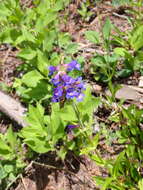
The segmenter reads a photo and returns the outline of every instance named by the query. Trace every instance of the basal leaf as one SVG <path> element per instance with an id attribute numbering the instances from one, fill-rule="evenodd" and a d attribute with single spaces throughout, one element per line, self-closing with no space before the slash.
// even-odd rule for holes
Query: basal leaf
<path id="1" fill-rule="evenodd" d="M 143 47 L 143 26 L 141 25 L 139 25 L 133 32 L 130 38 L 130 41 L 132 48 L 136 51 L 142 47 Z"/>
<path id="2" fill-rule="evenodd" d="M 107 18 L 102 31 L 103 32 L 103 36 L 105 40 L 108 40 L 109 39 L 112 27 L 112 26 L 111 22 L 109 18 Z"/>

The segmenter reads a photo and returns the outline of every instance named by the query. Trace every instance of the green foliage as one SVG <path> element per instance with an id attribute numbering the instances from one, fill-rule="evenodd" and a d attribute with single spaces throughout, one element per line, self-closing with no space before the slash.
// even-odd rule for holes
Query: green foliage
<path id="1" fill-rule="evenodd" d="M 36 1 L 35 6 L 31 9 L 25 7 L 21 7 L 20 2 L 15 0 L 10 0 L 7 2 L 5 1 L 1 2 L 1 9 L 4 10 L 0 15 L 0 22 L 1 26 L 0 41 L 2 43 L 9 43 L 14 46 L 20 48 L 20 51 L 17 56 L 25 62 L 25 67 L 23 64 L 19 70 L 24 70 L 24 74 L 22 79 L 16 79 L 14 86 L 17 90 L 18 94 L 22 96 L 24 101 L 33 101 L 48 98 L 51 96 L 49 94 L 46 98 L 46 95 L 51 93 L 49 93 L 49 85 L 44 81 L 48 80 L 48 69 L 47 69 L 49 65 L 59 64 L 61 60 L 61 56 L 57 54 L 55 58 L 55 53 L 53 53 L 54 48 L 58 46 L 60 50 L 60 53 L 64 53 L 70 59 L 71 55 L 77 51 L 77 44 L 71 42 L 69 34 L 60 32 L 58 25 L 59 23 L 59 13 L 69 2 L 64 0 L 52 1 L 43 0 L 41 1 Z M 41 89 L 39 89 L 39 85 L 43 88 L 45 92 L 41 93 Z M 55 60 L 58 59 L 58 62 Z M 33 78 L 32 80 L 29 78 Z"/>
<path id="2" fill-rule="evenodd" d="M 100 39 L 99 38 L 99 33 L 98 32 L 89 30 L 90 31 L 86 31 L 85 34 L 86 39 L 90 41 L 90 42 L 95 44 L 99 44 Z"/>
<path id="3" fill-rule="evenodd" d="M 112 43 L 115 43 L 117 47 L 114 50 L 115 54 L 117 54 L 122 60 L 122 62 L 124 65 L 121 70 L 117 73 L 117 76 L 122 77 L 126 77 L 128 76 L 135 71 L 140 71 L 142 74 L 142 62 L 143 62 L 141 54 L 143 45 L 142 36 L 142 27 L 140 24 L 140 20 L 134 20 L 131 27 L 132 27 L 132 30 L 130 31 L 123 32 L 119 31 L 115 26 L 114 28 L 117 33 L 117 36 L 113 35 L 113 39 Z M 122 40 L 125 39 L 126 37 L 126 40 Z M 140 19 L 142 18 L 141 16 Z"/>
<path id="4" fill-rule="evenodd" d="M 26 165 L 24 162 L 25 154 L 23 153 L 23 149 L 19 138 L 18 138 L 16 133 L 13 132 L 12 127 L 9 127 L 6 134 L 4 135 L 0 134 L 0 158 L 1 156 L 0 165 L 0 188 L 1 190 L 4 189 L 9 186 L 9 184 L 16 179 L 17 176 L 22 170 Z"/>
<path id="5" fill-rule="evenodd" d="M 112 5 L 116 7 L 117 6 L 122 6 L 130 4 L 132 0 L 112 0 Z"/>
<path id="6" fill-rule="evenodd" d="M 111 55 L 110 50 L 111 52 L 111 39 L 110 41 L 111 35 L 111 31 L 113 27 L 109 19 L 110 18 L 107 18 L 102 30 L 102 35 L 95 31 L 86 31 L 85 34 L 86 39 L 95 44 L 99 44 L 103 46 L 103 47 L 107 53 L 108 54 L 103 55 L 96 53 L 96 54 L 91 60 L 92 64 L 91 67 L 91 71 L 94 76 L 95 80 L 99 80 L 101 81 L 108 82 L 112 80 L 116 73 L 116 69 L 118 58 L 119 57 L 114 54 Z"/>
<path id="7" fill-rule="evenodd" d="M 97 80 L 100 80 L 104 82 L 108 82 L 111 81 L 114 76 L 115 76 L 117 63 L 118 59 L 118 58 L 119 57 L 114 54 L 110 56 L 108 55 L 102 55 L 98 54 L 94 57 L 93 57 L 91 61 L 92 61 L 91 72 L 96 75 L 93 77 Z"/>
<path id="8" fill-rule="evenodd" d="M 47 78 L 42 75 L 36 70 L 32 70 L 24 75 L 21 79 L 16 79 L 14 83 L 13 88 L 15 88 L 17 89 L 17 93 L 26 101 L 31 101 L 31 102 L 39 100 L 47 99 L 51 97 L 50 91 L 51 93 L 51 87 L 47 81 Z"/>
<path id="9" fill-rule="evenodd" d="M 140 15 L 140 20 L 138 17 L 138 20 L 131 21 L 132 26 L 132 30 L 130 31 L 123 32 L 119 30 L 116 26 L 114 26 L 108 18 L 106 20 L 102 30 L 102 35 L 101 35 L 96 31 L 86 31 L 85 34 L 86 39 L 90 41 L 92 43 L 97 45 L 101 45 L 106 53 L 105 55 L 104 55 L 97 53 L 92 57 L 91 62 L 92 62 L 91 69 L 91 73 L 95 75 L 94 76 L 95 80 L 98 80 L 104 82 L 108 82 L 114 80 L 112 79 L 124 78 L 129 76 L 135 71 L 139 71 L 142 73 L 143 66 L 142 61 L 143 63 L 142 56 L 143 39 L 142 34 L 143 34 L 142 29 L 141 21 L 142 15 Z M 116 32 L 116 36 L 111 33 L 112 31 Z M 122 67 L 119 71 L 118 67 Z"/>
<path id="10" fill-rule="evenodd" d="M 136 106 L 132 105 L 127 109 L 123 108 L 122 107 L 122 111 L 118 114 L 119 119 L 115 122 L 120 125 L 118 130 L 116 132 L 116 139 L 120 146 L 124 147 L 123 149 L 116 158 L 117 159 L 107 159 L 102 162 L 102 166 L 103 166 L 108 169 L 109 174 L 107 178 L 105 179 L 97 177 L 95 177 L 96 182 L 100 185 L 101 185 L 101 189 L 108 189 L 108 188 L 113 190 L 116 189 L 122 190 L 129 189 L 137 189 L 142 187 L 142 173 L 140 172 L 142 167 L 141 161 L 143 157 L 143 149 L 142 145 L 143 133 L 141 126 L 143 122 L 143 110 L 138 109 Z M 110 134 L 105 137 L 109 139 Z M 94 156 L 93 158 L 91 157 L 94 161 Z"/>
<path id="11" fill-rule="evenodd" d="M 38 153 L 45 153 L 49 151 L 56 151 L 60 152 L 64 149 L 64 156 L 68 151 L 69 150 L 76 151 L 77 154 L 82 154 L 82 148 L 84 149 L 88 147 L 88 144 L 90 144 L 90 150 L 91 148 L 91 144 L 92 140 L 90 140 L 92 133 L 92 125 L 93 121 L 92 114 L 94 109 L 98 107 L 100 100 L 92 97 L 89 89 L 87 89 L 85 98 L 83 102 L 78 103 L 70 101 L 65 104 L 63 108 L 60 108 L 59 103 L 54 103 L 51 108 L 52 111 L 50 115 L 46 115 L 43 107 L 38 103 L 36 107 L 30 105 L 29 108 L 28 114 L 26 118 L 27 122 L 30 125 L 24 128 L 19 132 L 19 137 L 23 138 L 23 142 L 27 144 L 32 150 Z M 72 132 L 76 141 L 68 139 L 68 134 L 66 131 L 66 126 L 70 124 L 75 124 L 80 126 Z M 62 147 L 61 145 L 60 151 L 57 148 L 58 142 L 63 141 Z M 61 155 L 62 158 L 65 157 Z M 88 103 L 88 107 L 86 106 Z"/>
<path id="12" fill-rule="evenodd" d="M 78 8 L 78 13 L 79 13 L 83 20 L 83 21 L 87 21 L 88 22 L 90 18 L 94 13 L 88 10 L 88 5 L 89 7 L 90 3 L 91 2 L 88 1 L 81 3 L 81 6 L 79 10 Z"/>

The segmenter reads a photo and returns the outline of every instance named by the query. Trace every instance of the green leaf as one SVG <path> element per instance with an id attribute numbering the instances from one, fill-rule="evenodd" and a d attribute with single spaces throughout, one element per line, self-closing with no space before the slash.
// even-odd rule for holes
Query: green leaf
<path id="1" fill-rule="evenodd" d="M 21 80 L 22 80 L 23 83 L 29 87 L 36 87 L 39 81 L 44 78 L 37 70 L 32 70 L 34 71 L 31 71 L 27 73 L 23 76 Z"/>
<path id="2" fill-rule="evenodd" d="M 111 22 L 109 18 L 107 18 L 103 28 L 103 36 L 105 40 L 108 40 L 109 39 L 112 27 L 112 26 Z"/>
<path id="3" fill-rule="evenodd" d="M 106 61 L 104 57 L 99 55 L 96 55 L 95 57 L 91 59 L 91 61 L 93 65 L 93 68 L 95 66 L 104 68 L 108 68 L 107 67 Z"/>
<path id="4" fill-rule="evenodd" d="M 39 103 L 37 103 L 37 108 L 40 114 L 40 116 L 43 116 L 45 111 L 41 104 Z"/>
<path id="5" fill-rule="evenodd" d="M 71 104 L 67 105 L 69 104 L 65 104 L 65 105 L 61 110 L 60 109 L 58 113 L 63 122 L 67 123 L 67 122 L 71 121 L 69 122 L 77 121 L 77 118 L 75 112 L 74 113 L 73 108 Z M 55 112 L 56 114 L 56 111 Z"/>
<path id="6" fill-rule="evenodd" d="M 16 45 L 17 45 L 23 42 L 23 41 L 27 41 L 35 43 L 36 40 L 34 36 L 31 32 L 28 31 L 28 27 L 27 29 L 24 27 L 22 27 L 22 34 L 18 36 L 18 37 L 14 43 Z"/>
<path id="7" fill-rule="evenodd" d="M 45 50 L 49 52 L 52 50 L 53 46 L 53 43 L 54 45 L 57 41 L 57 34 L 55 30 L 51 30 L 46 32 L 45 33 L 43 41 L 43 48 L 44 52 Z"/>
<path id="8" fill-rule="evenodd" d="M 14 43 L 15 46 L 17 46 L 17 45 L 22 43 L 22 42 L 26 40 L 25 37 L 26 36 L 21 35 L 20 36 L 19 35 Z"/>
<path id="9" fill-rule="evenodd" d="M 35 39 L 36 40 L 33 34 L 29 31 L 28 32 L 28 28 L 24 27 L 22 29 L 23 36 L 25 37 L 25 40 L 35 43 Z"/>
<path id="10" fill-rule="evenodd" d="M 86 147 L 81 150 L 80 153 L 81 155 L 84 154 L 88 155 L 90 152 L 95 150 L 98 144 L 99 138 L 99 134 L 95 134 L 97 135 L 92 138 L 92 142 L 86 145 Z"/>
<path id="11" fill-rule="evenodd" d="M 90 157 L 92 160 L 96 162 L 96 164 L 98 164 L 100 166 L 104 166 L 105 164 L 104 160 L 98 155 L 94 154 L 91 154 Z"/>
<path id="12" fill-rule="evenodd" d="M 39 0 L 38 5 L 36 9 L 36 12 L 40 14 L 40 15 L 43 14 L 47 14 L 45 13 L 49 10 L 47 9 L 50 9 L 51 5 L 51 1 L 42 0 L 44 1 L 40 1 Z"/>
<path id="13" fill-rule="evenodd" d="M 22 86 L 17 88 L 17 91 L 20 95 L 21 96 L 25 99 L 35 101 L 41 100 L 48 99 L 52 96 L 50 92 L 51 92 L 51 86 L 46 82 L 48 81 L 41 80 L 37 83 L 36 87 L 29 88 L 27 89 L 28 88 L 23 88 Z"/>
<path id="14" fill-rule="evenodd" d="M 27 48 L 25 49 L 23 49 L 20 53 L 19 52 L 17 56 L 24 59 L 28 60 L 32 60 L 35 56 L 36 58 L 37 52 L 36 51 L 29 48 L 30 49 Z"/>
<path id="15" fill-rule="evenodd" d="M 66 48 L 66 53 L 68 54 L 72 54 L 76 53 L 78 48 L 78 44 L 76 43 L 70 43 Z"/>
<path id="16" fill-rule="evenodd" d="M 132 70 L 130 69 L 123 69 L 121 70 L 116 73 L 117 78 L 118 77 L 125 78 L 130 76 L 132 74 Z"/>
<path id="17" fill-rule="evenodd" d="M 103 184 L 104 186 L 105 179 L 102 177 L 98 176 L 94 176 L 93 178 L 97 184 L 101 187 Z"/>
<path id="18" fill-rule="evenodd" d="M 139 190 L 143 190 L 143 179 L 140 179 L 138 183 Z"/>
<path id="19" fill-rule="evenodd" d="M 4 29 L 0 34 L 0 41 L 3 43 L 12 43 L 17 39 L 20 34 L 20 32 L 15 29 L 11 28 L 6 28 L 8 27 L 4 28 Z"/>
<path id="20" fill-rule="evenodd" d="M 53 111 L 51 117 L 51 129 L 53 136 L 53 138 L 55 138 L 54 135 L 58 136 L 61 135 L 59 136 L 63 135 L 65 126 L 64 125 L 64 121 L 62 121 L 61 117 L 60 112 L 56 111 L 58 112 Z"/>
<path id="21" fill-rule="evenodd" d="M 1 138 L 0 141 L 0 154 L 3 158 L 8 159 L 12 158 L 11 157 L 11 151 L 12 151 L 10 147 L 5 143 L 7 142 L 4 142 Z"/>
<path id="22" fill-rule="evenodd" d="M 27 118 L 28 123 L 32 126 L 36 128 L 39 126 L 39 130 L 43 130 L 42 126 L 43 128 L 44 126 L 44 110 L 40 104 L 37 104 L 37 107 L 35 107 L 31 105 L 29 105 L 29 110 Z M 26 128 L 25 129 L 26 131 Z"/>
<path id="23" fill-rule="evenodd" d="M 125 151 L 122 151 L 118 156 L 113 166 L 112 174 L 114 178 L 115 177 L 116 179 L 116 175 L 117 177 L 122 170 L 124 170 L 122 168 L 122 166 L 123 168 L 122 163 L 125 158 Z"/>
<path id="24" fill-rule="evenodd" d="M 14 165 L 10 164 L 6 164 L 5 166 L 4 164 L 4 170 L 8 173 L 10 173 L 14 171 Z"/>
<path id="25" fill-rule="evenodd" d="M 37 50 L 37 66 L 40 72 L 42 73 L 46 76 L 48 76 L 48 68 L 47 70 L 48 65 L 48 63 L 47 65 L 48 61 L 46 57 L 43 52 L 42 52 L 39 50 Z"/>
<path id="26" fill-rule="evenodd" d="M 63 138 L 65 134 L 65 126 L 61 120 L 60 121 L 58 125 L 57 124 L 53 132 L 52 139 L 52 143 L 55 144 L 59 141 L 58 140 Z M 50 124 L 53 124 L 53 120 L 52 123 Z M 53 126 L 54 128 L 55 124 L 54 126 L 52 125 L 50 125 Z"/>
<path id="27" fill-rule="evenodd" d="M 44 138 L 36 137 L 30 137 L 32 138 L 25 139 L 24 142 L 33 150 L 38 153 L 45 153 L 51 150 L 52 150 L 48 142 L 46 142 Z"/>
<path id="28" fill-rule="evenodd" d="M 70 43 L 71 39 L 70 35 L 67 33 L 59 33 L 58 36 L 58 42 L 60 47 L 65 48 L 65 46 L 66 46 Z"/>
<path id="29" fill-rule="evenodd" d="M 112 114 L 107 118 L 111 121 L 116 122 L 116 123 L 120 121 L 120 117 L 119 113 L 115 113 L 113 114 Z"/>
<path id="30" fill-rule="evenodd" d="M 120 56 L 125 57 L 126 53 L 128 53 L 126 49 L 124 48 L 115 48 L 114 51 L 114 53 Z"/>
<path id="31" fill-rule="evenodd" d="M 100 39 L 99 34 L 97 31 L 88 30 L 90 31 L 86 31 L 85 34 L 86 39 L 95 44 L 99 44 L 100 43 Z"/>
<path id="32" fill-rule="evenodd" d="M 6 17 L 10 15 L 11 13 L 10 9 L 8 9 L 5 5 L 1 3 L 0 10 L 0 22 L 2 18 L 2 17 Z"/>
<path id="33" fill-rule="evenodd" d="M 48 121 L 46 120 L 45 119 L 44 112 L 44 108 L 38 103 L 36 107 L 35 107 L 31 105 L 29 106 L 29 110 L 28 115 L 26 119 L 29 126 L 28 126 L 24 128 L 19 132 L 19 136 L 23 138 L 24 138 L 24 142 L 33 150 L 36 152 L 40 153 L 44 153 L 49 151 L 50 149 L 51 151 L 51 146 L 49 145 L 49 141 L 52 137 L 49 129 L 47 134 L 47 129 L 45 126 L 45 121 Z M 50 127 L 49 125 L 48 127 Z"/>
<path id="34" fill-rule="evenodd" d="M 135 27 L 135 31 L 134 29 L 130 38 L 130 43 L 132 47 L 135 51 L 139 50 L 142 46 L 143 48 L 143 26 L 141 25 L 139 25 L 136 29 Z"/>
<path id="35" fill-rule="evenodd" d="M 91 115 L 92 112 L 93 114 L 93 110 L 97 109 L 98 105 L 99 107 L 100 102 L 100 98 L 96 98 L 92 96 L 90 87 L 88 85 L 85 92 L 84 91 L 85 96 L 82 102 L 77 103 L 78 108 L 81 113 L 86 113 L 90 115 Z"/>
<path id="36" fill-rule="evenodd" d="M 51 24 L 51 22 L 55 21 L 57 17 L 57 16 L 56 12 L 48 11 L 47 14 L 43 15 L 37 19 L 36 26 L 35 26 L 37 31 L 40 32 L 47 26 L 50 24 Z"/>
<path id="37" fill-rule="evenodd" d="M 29 139 L 41 137 L 43 137 L 47 135 L 41 126 L 42 125 L 39 125 L 38 121 L 36 125 L 36 122 L 35 125 L 31 121 L 30 126 L 28 126 L 24 128 L 20 131 L 18 135 L 23 138 L 28 140 Z M 34 125 L 31 125 L 32 124 Z"/>
<path id="38" fill-rule="evenodd" d="M 0 180 L 5 179 L 3 178 L 7 177 L 8 174 L 7 173 L 1 165 L 0 166 Z"/>
<path id="39" fill-rule="evenodd" d="M 109 187 L 113 180 L 113 178 L 111 177 L 107 177 L 109 178 L 105 178 L 107 179 L 105 180 L 103 185 L 101 189 L 101 190 L 105 190 Z"/>
<path id="40" fill-rule="evenodd" d="M 16 134 L 14 133 L 11 126 L 10 126 L 7 131 L 6 136 L 6 138 L 10 145 L 12 149 L 13 149 L 17 148 L 15 147 L 17 144 Z"/>
<path id="41" fill-rule="evenodd" d="M 63 146 L 58 152 L 58 156 L 63 160 L 65 159 L 67 152 L 67 148 L 66 150 Z"/>

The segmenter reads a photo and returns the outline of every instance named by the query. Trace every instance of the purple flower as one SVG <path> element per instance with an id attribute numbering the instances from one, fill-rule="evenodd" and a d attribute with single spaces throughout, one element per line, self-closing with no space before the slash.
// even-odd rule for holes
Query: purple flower
<path id="1" fill-rule="evenodd" d="M 56 67 L 57 66 L 49 66 L 48 70 L 49 68 L 49 74 L 50 76 L 54 74 L 54 72 L 59 71 L 67 72 L 66 71 L 66 70 L 69 71 L 71 71 L 75 69 L 76 70 L 80 70 L 80 64 L 78 64 L 76 60 L 71 61 L 69 64 L 63 64 Z"/>
<path id="2" fill-rule="evenodd" d="M 76 84 L 77 88 L 84 90 L 86 89 L 85 86 L 84 82 L 82 81 L 82 77 L 77 77 L 76 80 Z"/>
<path id="3" fill-rule="evenodd" d="M 65 84 L 71 84 L 73 82 L 73 78 L 67 75 L 68 74 L 63 74 L 61 77 L 61 81 Z"/>
<path id="4" fill-rule="evenodd" d="M 67 125 L 66 128 L 67 133 L 71 132 L 74 128 L 78 128 L 80 126 L 78 125 Z"/>
<path id="5" fill-rule="evenodd" d="M 66 97 L 67 99 L 71 99 L 75 97 L 77 98 L 80 94 L 80 92 L 79 92 L 73 88 L 68 88 L 66 92 Z"/>
<path id="6" fill-rule="evenodd" d="M 69 76 L 66 74 L 56 74 L 52 80 L 52 82 L 56 88 L 54 90 L 53 97 L 52 101 L 56 102 L 60 102 L 61 99 L 70 99 L 77 98 L 77 101 L 82 101 L 83 97 L 84 97 L 83 90 L 85 90 L 84 84 L 81 77 L 75 78 L 75 79 L 70 76 Z"/>
<path id="7" fill-rule="evenodd" d="M 57 67 L 53 66 L 49 66 L 49 75 L 53 75 L 54 72 L 57 71 Z"/>
<path id="8" fill-rule="evenodd" d="M 70 76 L 65 72 L 67 71 L 71 71 L 74 69 L 80 70 L 80 65 L 76 62 L 78 61 L 73 61 L 68 64 L 66 64 L 60 65 L 56 67 L 54 66 L 50 66 L 49 69 L 50 73 L 48 74 L 52 75 L 54 74 L 54 75 L 51 81 L 55 87 L 53 93 L 52 101 L 55 102 L 60 102 L 63 100 L 76 98 L 78 102 L 79 101 L 82 101 L 83 97 L 84 97 L 83 90 L 85 90 L 85 87 L 81 77 L 74 78 Z M 56 73 L 55 75 L 54 73 L 55 71 Z"/>
<path id="9" fill-rule="evenodd" d="M 72 61 L 68 64 L 67 65 L 67 71 L 71 71 L 75 69 L 76 70 L 80 70 L 80 64 L 76 63 L 78 62 L 74 60 Z"/>
<path id="10" fill-rule="evenodd" d="M 80 102 L 82 101 L 85 95 L 82 93 L 81 92 L 77 98 L 77 101 Z"/>
<path id="11" fill-rule="evenodd" d="M 60 79 L 60 75 L 58 74 L 57 74 L 52 78 L 51 82 L 56 86 L 60 84 L 61 83 Z"/>
<path id="12" fill-rule="evenodd" d="M 52 99 L 53 102 L 59 102 L 61 99 L 63 95 L 63 87 L 61 86 L 56 87 L 58 88 L 54 88 L 54 91 Z"/>

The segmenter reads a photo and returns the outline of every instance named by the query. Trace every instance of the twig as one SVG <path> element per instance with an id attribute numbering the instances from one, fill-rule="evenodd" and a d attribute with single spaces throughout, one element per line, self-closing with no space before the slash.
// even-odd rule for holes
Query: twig
<path id="1" fill-rule="evenodd" d="M 39 166 L 48 168 L 56 170 L 62 170 L 77 178 L 79 180 L 80 184 L 84 185 L 86 185 L 84 184 L 88 185 L 90 184 L 86 182 L 86 183 L 81 180 L 76 174 L 68 170 L 68 169 L 56 167 L 51 165 L 47 165 L 46 163 L 46 165 L 35 161 L 31 161 L 33 162 L 31 163 Z M 94 182 L 93 184 L 95 185 Z"/>
<path id="2" fill-rule="evenodd" d="M 112 14 L 117 17 L 124 19 L 126 19 L 127 21 L 128 17 L 123 15 L 119 15 L 118 13 L 113 12 Z"/>
<path id="3" fill-rule="evenodd" d="M 19 174 L 12 182 L 8 184 L 5 190 L 9 190 L 10 187 L 15 183 L 18 178 L 21 178 L 21 174 Z"/>
<path id="4" fill-rule="evenodd" d="M 24 190 L 28 190 L 25 184 L 22 174 L 21 175 L 21 179 L 24 189 Z"/>
<path id="5" fill-rule="evenodd" d="M 92 44 L 87 44 L 79 43 L 79 46 L 78 51 L 90 52 L 91 53 L 105 54 L 106 54 L 106 52 L 101 50 L 97 49 L 97 46 L 93 46 Z"/>
<path id="6" fill-rule="evenodd" d="M 44 164 L 34 161 L 32 161 L 32 165 L 33 164 L 43 167 L 52 169 L 57 170 L 62 170 L 70 174 L 71 175 L 76 176 L 74 177 L 78 178 L 78 179 L 82 185 L 83 184 L 85 183 L 75 174 L 67 169 L 63 168 L 56 167 L 51 165 Z"/>

